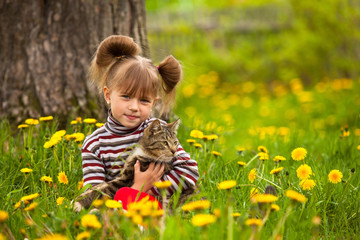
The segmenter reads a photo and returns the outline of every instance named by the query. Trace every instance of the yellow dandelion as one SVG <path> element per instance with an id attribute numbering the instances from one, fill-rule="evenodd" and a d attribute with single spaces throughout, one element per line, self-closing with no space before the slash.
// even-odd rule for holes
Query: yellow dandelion
<path id="1" fill-rule="evenodd" d="M 301 164 L 303 165 L 300 165 L 296 171 L 297 173 L 297 177 L 302 180 L 304 179 L 308 179 L 313 173 L 311 167 L 306 164 Z"/>
<path id="2" fill-rule="evenodd" d="M 80 240 L 89 238 L 91 235 L 92 234 L 88 231 L 85 231 L 80 233 L 76 236 L 76 240 Z"/>
<path id="3" fill-rule="evenodd" d="M 19 200 L 21 201 L 28 202 L 38 197 L 40 195 L 37 193 L 33 194 L 31 194 L 23 197 Z"/>
<path id="4" fill-rule="evenodd" d="M 22 201 L 17 202 L 14 206 L 15 209 L 21 208 L 20 207 L 22 203 Z"/>
<path id="5" fill-rule="evenodd" d="M 275 156 L 273 159 L 274 162 L 279 162 L 284 161 L 287 159 L 285 157 L 281 156 Z"/>
<path id="6" fill-rule="evenodd" d="M 357 148 L 357 150 L 360 150 L 360 145 L 358 145 Z"/>
<path id="7" fill-rule="evenodd" d="M 101 223 L 98 220 L 96 216 L 97 215 L 85 214 L 81 219 L 81 225 L 86 228 L 89 228 L 98 229 L 102 227 Z"/>
<path id="8" fill-rule="evenodd" d="M 58 179 L 59 183 L 66 184 L 70 183 L 68 181 L 68 179 L 64 171 L 61 171 L 58 175 Z"/>
<path id="9" fill-rule="evenodd" d="M 96 123 L 95 126 L 99 128 L 103 126 L 105 124 L 103 123 Z"/>
<path id="10" fill-rule="evenodd" d="M 210 134 L 212 135 L 206 135 L 207 140 L 212 141 L 216 140 L 217 138 L 218 140 L 218 136 L 214 134 Z"/>
<path id="11" fill-rule="evenodd" d="M 67 237 L 63 235 L 59 234 L 48 234 L 38 239 L 35 240 L 67 240 Z M 32 224 L 34 224 L 33 222 Z"/>
<path id="12" fill-rule="evenodd" d="M 237 164 L 242 167 L 247 165 L 246 164 L 246 163 L 242 161 L 238 161 Z"/>
<path id="13" fill-rule="evenodd" d="M 197 214 L 193 216 L 191 220 L 191 223 L 195 226 L 203 227 L 215 222 L 216 220 L 216 216 L 209 214 Z"/>
<path id="14" fill-rule="evenodd" d="M 271 207 L 271 210 L 275 211 L 279 211 L 280 209 L 280 207 L 276 204 L 271 204 L 270 209 Z"/>
<path id="15" fill-rule="evenodd" d="M 305 158 L 307 154 L 307 150 L 304 148 L 300 147 L 295 149 L 291 152 L 291 156 L 293 160 L 298 161 L 305 159 Z"/>
<path id="16" fill-rule="evenodd" d="M 253 183 L 256 177 L 256 170 L 254 167 L 250 172 L 248 176 L 249 181 L 252 183 Z"/>
<path id="17" fill-rule="evenodd" d="M 240 217 L 241 215 L 241 214 L 236 212 L 231 214 L 233 215 L 231 216 L 236 217 Z"/>
<path id="18" fill-rule="evenodd" d="M 285 193 L 286 196 L 295 201 L 303 203 L 307 201 L 307 199 L 304 195 L 293 190 L 287 190 Z"/>
<path id="19" fill-rule="evenodd" d="M 136 225 L 141 225 L 143 222 L 143 217 L 140 215 L 138 214 L 134 214 L 136 215 L 132 216 L 132 219 L 133 223 L 138 224 Z"/>
<path id="20" fill-rule="evenodd" d="M 269 159 L 269 155 L 267 153 L 263 152 L 259 152 L 258 155 L 259 159 L 262 160 L 268 160 Z"/>
<path id="21" fill-rule="evenodd" d="M 260 226 L 262 225 L 262 221 L 261 219 L 251 218 L 249 220 L 248 218 L 245 222 L 246 225 L 249 226 Z"/>
<path id="22" fill-rule="evenodd" d="M 17 128 L 20 129 L 24 128 L 28 128 L 30 126 L 27 124 L 20 124 L 20 126 L 19 124 Z"/>
<path id="23" fill-rule="evenodd" d="M 332 170 L 328 175 L 329 181 L 332 183 L 336 184 L 340 182 L 341 182 L 342 177 L 343 179 L 343 174 L 338 170 Z"/>
<path id="24" fill-rule="evenodd" d="M 316 185 L 314 180 L 308 179 L 303 179 L 299 184 L 302 189 L 305 190 L 310 190 L 314 188 L 315 186 Z"/>
<path id="25" fill-rule="evenodd" d="M 196 143 L 195 142 L 194 147 L 199 149 L 203 147 L 202 146 L 200 143 Z"/>
<path id="26" fill-rule="evenodd" d="M 84 182 L 83 179 L 82 180 L 78 182 L 78 190 L 82 189 L 83 187 Z"/>
<path id="27" fill-rule="evenodd" d="M 97 120 L 93 118 L 87 118 L 83 120 L 83 122 L 89 124 L 93 124 L 97 122 Z"/>
<path id="28" fill-rule="evenodd" d="M 193 144 L 196 143 L 196 140 L 194 139 L 188 139 L 186 140 L 189 144 Z"/>
<path id="29" fill-rule="evenodd" d="M 182 206 L 182 210 L 185 211 L 189 211 L 200 210 L 209 209 L 211 204 L 210 201 L 206 200 L 200 200 L 196 201 L 190 202 Z"/>
<path id="30" fill-rule="evenodd" d="M 29 118 L 31 119 L 26 119 L 25 122 L 25 124 L 31 125 L 35 125 L 39 124 L 39 121 L 36 119 L 35 119 Z"/>
<path id="31" fill-rule="evenodd" d="M 66 197 L 58 197 L 56 200 L 58 206 L 63 204 L 63 202 L 65 198 Z"/>
<path id="32" fill-rule="evenodd" d="M 190 136 L 194 138 L 197 138 L 202 139 L 204 135 L 203 132 L 202 132 L 198 130 L 193 130 L 190 132 Z"/>
<path id="33" fill-rule="evenodd" d="M 49 176 L 42 176 L 40 179 L 40 181 L 49 183 L 53 182 L 52 178 Z"/>
<path id="34" fill-rule="evenodd" d="M 240 154 L 245 151 L 245 148 L 243 147 L 237 146 L 236 149 L 236 151 Z"/>
<path id="35" fill-rule="evenodd" d="M 122 204 L 119 202 L 115 200 L 106 200 L 105 205 L 106 207 L 114 209 L 118 208 L 122 208 Z"/>
<path id="36" fill-rule="evenodd" d="M 58 131 L 57 131 L 54 133 L 52 137 L 62 137 L 66 134 L 66 130 L 60 130 Z"/>
<path id="37" fill-rule="evenodd" d="M 270 171 L 270 174 L 275 174 L 276 175 L 282 171 L 283 169 L 283 167 L 279 167 L 279 168 L 274 169 Z"/>
<path id="38" fill-rule="evenodd" d="M 36 202 L 34 202 L 30 204 L 30 205 L 23 210 L 27 211 L 31 211 L 35 209 L 38 205 L 38 203 Z"/>
<path id="39" fill-rule="evenodd" d="M 40 116 L 39 121 L 49 121 L 53 120 L 53 116 L 47 116 L 45 117 L 41 117 Z"/>
<path id="40" fill-rule="evenodd" d="M 278 197 L 275 196 L 271 194 L 258 194 L 258 195 L 254 197 L 254 200 L 259 203 L 270 203 L 274 202 L 278 200 Z"/>
<path id="41" fill-rule="evenodd" d="M 217 218 L 221 217 L 221 210 L 219 208 L 215 208 L 213 212 L 213 215 L 217 217 Z"/>
<path id="42" fill-rule="evenodd" d="M 27 168 L 22 168 L 20 171 L 23 173 L 28 174 L 26 173 L 30 173 L 34 170 Z"/>
<path id="43" fill-rule="evenodd" d="M 104 200 L 100 199 L 97 199 L 93 201 L 93 206 L 97 208 L 98 208 L 104 204 Z"/>
<path id="44" fill-rule="evenodd" d="M 220 182 L 217 186 L 218 189 L 225 190 L 230 189 L 236 186 L 236 181 L 234 180 L 225 180 L 227 181 Z"/>
<path id="45" fill-rule="evenodd" d="M 78 121 L 74 120 L 73 120 L 69 123 L 72 125 L 78 124 Z"/>
<path id="46" fill-rule="evenodd" d="M 160 210 L 156 210 L 152 212 L 151 216 L 156 218 L 159 217 L 163 216 L 164 212 L 164 210 L 162 209 L 158 209 Z"/>
<path id="47" fill-rule="evenodd" d="M 259 192 L 258 189 L 254 188 L 253 187 L 250 191 L 250 198 L 252 198 L 258 195 Z"/>
<path id="48" fill-rule="evenodd" d="M 211 151 L 212 152 L 210 153 L 216 157 L 221 156 L 223 155 L 219 152 L 215 151 Z"/>
<path id="49" fill-rule="evenodd" d="M 5 222 L 9 217 L 9 216 L 8 212 L 1 210 L 0 211 L 0 223 Z"/>
<path id="50" fill-rule="evenodd" d="M 0 235 L 0 240 L 6 240 L 6 238 L 1 232 Z"/>
<path id="51" fill-rule="evenodd" d="M 159 189 L 164 189 L 168 188 L 172 185 L 171 181 L 167 180 L 168 181 L 163 181 L 161 183 L 161 181 L 153 183 L 155 184 L 153 185 Z"/>
<path id="52" fill-rule="evenodd" d="M 264 153 L 268 153 L 268 152 L 267 148 L 263 146 L 259 146 L 258 149 L 258 151 Z"/>

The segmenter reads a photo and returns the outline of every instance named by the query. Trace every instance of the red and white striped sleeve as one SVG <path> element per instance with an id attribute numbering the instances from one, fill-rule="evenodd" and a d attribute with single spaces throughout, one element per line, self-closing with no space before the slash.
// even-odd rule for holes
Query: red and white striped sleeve
<path id="1" fill-rule="evenodd" d="M 167 181 L 167 180 L 171 181 L 172 185 L 171 187 L 167 189 L 167 195 L 171 195 L 175 192 L 181 188 L 186 189 L 190 187 L 195 185 L 199 177 L 198 166 L 196 161 L 190 158 L 190 154 L 184 151 L 184 150 L 180 144 L 177 150 L 177 155 L 173 163 L 173 169 L 168 175 L 164 175 L 161 179 L 161 181 Z M 160 194 L 159 190 L 155 186 L 151 189 L 155 196 Z"/>
<path id="2" fill-rule="evenodd" d="M 102 160 L 101 161 L 98 155 L 98 154 L 93 150 L 97 148 L 93 146 L 97 143 L 96 139 L 91 138 L 86 140 L 85 141 L 82 147 L 82 159 L 83 179 L 84 183 L 83 184 L 84 186 L 89 183 L 93 186 L 101 183 L 105 181 L 106 172 L 105 171 L 105 166 Z"/>

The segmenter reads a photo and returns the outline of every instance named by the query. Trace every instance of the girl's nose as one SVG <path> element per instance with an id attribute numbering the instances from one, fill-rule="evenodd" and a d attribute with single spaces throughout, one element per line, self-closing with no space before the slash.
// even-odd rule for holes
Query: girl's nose
<path id="1" fill-rule="evenodd" d="M 137 111 L 138 109 L 138 103 L 137 99 L 132 99 L 129 104 L 129 110 L 133 111 Z"/>

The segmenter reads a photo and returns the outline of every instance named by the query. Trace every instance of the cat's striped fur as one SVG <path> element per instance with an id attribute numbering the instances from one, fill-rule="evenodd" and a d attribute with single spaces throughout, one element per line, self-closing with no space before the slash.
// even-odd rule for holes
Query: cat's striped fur
<path id="1" fill-rule="evenodd" d="M 88 208 L 96 198 L 101 198 L 104 193 L 111 199 L 113 199 L 117 190 L 123 187 L 131 187 L 134 182 L 134 166 L 136 161 L 140 161 L 141 167 L 141 171 L 145 171 L 151 162 L 160 163 L 165 164 L 164 174 L 168 174 L 173 168 L 172 163 L 173 159 L 176 155 L 178 146 L 178 141 L 176 135 L 176 131 L 180 121 L 178 120 L 172 123 L 162 126 L 159 120 L 155 120 L 145 129 L 144 134 L 138 143 L 132 154 L 127 159 L 123 170 L 120 176 L 111 181 L 102 183 L 86 191 L 77 198 L 74 207 L 76 211 L 80 211 L 83 207 Z"/>

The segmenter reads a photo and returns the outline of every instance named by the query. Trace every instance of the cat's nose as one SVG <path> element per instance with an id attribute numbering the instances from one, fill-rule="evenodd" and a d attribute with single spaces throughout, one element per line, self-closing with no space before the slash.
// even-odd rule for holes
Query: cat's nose
<path id="1" fill-rule="evenodd" d="M 174 156 L 175 157 L 176 157 L 178 153 L 177 153 L 176 149 L 175 152 L 173 149 L 172 152 Z"/>

